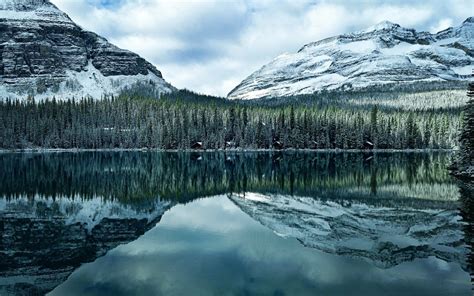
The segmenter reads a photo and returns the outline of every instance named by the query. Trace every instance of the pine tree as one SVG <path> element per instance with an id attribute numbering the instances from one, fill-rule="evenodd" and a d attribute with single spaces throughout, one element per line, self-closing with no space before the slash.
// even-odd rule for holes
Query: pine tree
<path id="1" fill-rule="evenodd" d="M 407 139 L 407 148 L 411 149 L 416 148 L 416 126 L 414 121 L 414 117 L 412 112 L 410 112 L 408 116 L 406 121 Z"/>
<path id="2" fill-rule="evenodd" d="M 463 125 L 462 130 L 460 136 L 460 149 L 457 160 L 455 166 L 455 174 L 462 177 L 474 178 L 474 83 L 470 83 L 468 91 L 469 100 L 464 110 Z"/>
<path id="3" fill-rule="evenodd" d="M 374 105 L 371 111 L 371 141 L 374 143 L 375 147 L 373 148 L 377 148 L 378 144 L 378 140 L 377 138 L 378 132 L 377 134 L 378 122 L 377 123 L 378 115 L 378 109 L 377 105 Z"/>

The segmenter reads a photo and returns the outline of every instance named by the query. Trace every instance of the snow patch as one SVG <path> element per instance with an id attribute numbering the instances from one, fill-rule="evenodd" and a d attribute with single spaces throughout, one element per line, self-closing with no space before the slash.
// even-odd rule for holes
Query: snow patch
<path id="1" fill-rule="evenodd" d="M 401 43 L 389 48 L 384 48 L 380 49 L 381 53 L 385 54 L 386 55 L 406 55 L 414 51 L 424 48 L 429 48 L 429 46 L 416 44 L 402 43 Z"/>
<path id="2" fill-rule="evenodd" d="M 378 48 L 377 44 L 372 40 L 361 40 L 363 41 L 358 41 L 345 43 L 341 43 L 339 46 L 340 49 L 350 51 L 354 53 L 364 54 L 366 53 L 370 53 Z"/>
<path id="3" fill-rule="evenodd" d="M 245 199 L 258 202 L 266 202 L 269 200 L 263 195 L 251 192 L 244 195 L 243 196 Z"/>
<path id="4" fill-rule="evenodd" d="M 474 65 L 466 65 L 468 66 L 456 67 L 451 68 L 456 74 L 461 75 L 473 75 L 474 67 Z"/>
<path id="5" fill-rule="evenodd" d="M 148 83 L 162 93 L 169 93 L 173 91 L 172 87 L 163 79 L 150 72 L 146 75 L 141 74 L 135 75 L 127 75 L 105 76 L 89 62 L 86 70 L 80 72 L 69 70 L 67 71 L 63 82 L 61 82 L 57 91 L 53 91 L 49 88 L 46 92 L 39 94 L 34 94 L 34 98 L 39 101 L 55 97 L 57 100 L 78 99 L 90 97 L 94 99 L 100 99 L 106 96 L 119 95 L 121 91 L 132 86 L 137 83 Z M 10 98 L 13 99 L 24 99 L 28 95 L 23 95 L 8 91 L 4 84 L 0 83 L 0 99 Z"/>

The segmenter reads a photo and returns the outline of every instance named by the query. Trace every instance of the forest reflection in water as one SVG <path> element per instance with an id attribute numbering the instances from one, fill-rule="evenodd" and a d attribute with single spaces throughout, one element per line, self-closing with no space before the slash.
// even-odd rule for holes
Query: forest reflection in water
<path id="1" fill-rule="evenodd" d="M 84 263 L 94 261 L 119 245 L 133 242 L 145 233 L 145 241 L 167 213 L 191 211 L 202 198 L 224 195 L 234 208 L 272 233 L 297 240 L 299 244 L 329 254 L 365 260 L 375 267 L 390 270 L 401 264 L 434 258 L 450 264 L 456 264 L 466 273 L 472 273 L 472 188 L 467 184 L 458 184 L 445 172 L 451 157 L 449 153 L 374 153 L 256 152 L 204 152 L 200 153 L 134 152 L 103 152 L 54 153 L 10 153 L 0 154 L 0 210 L 2 233 L 0 268 L 0 294 L 42 293 L 52 290 L 66 280 L 73 271 Z M 175 208 L 179 204 L 189 204 L 189 208 Z M 304 294 L 311 294 L 313 288 L 307 287 Z M 190 218 L 189 223 L 197 223 Z"/>
<path id="2" fill-rule="evenodd" d="M 416 197 L 439 200 L 456 200 L 458 196 L 455 184 L 445 170 L 450 162 L 450 154 L 442 153 L 381 153 L 375 154 L 353 153 L 300 153 L 296 152 L 278 153 L 267 152 L 253 153 L 164 153 L 142 152 L 82 152 L 80 153 L 60 153 L 0 154 L 1 179 L 0 194 L 7 198 L 18 196 L 72 197 L 79 196 L 84 199 L 99 196 L 132 203 L 137 201 L 158 198 L 182 202 L 196 198 L 223 193 L 253 191 L 324 197 L 336 190 L 350 198 L 375 196 L 379 198 L 394 197 Z"/>

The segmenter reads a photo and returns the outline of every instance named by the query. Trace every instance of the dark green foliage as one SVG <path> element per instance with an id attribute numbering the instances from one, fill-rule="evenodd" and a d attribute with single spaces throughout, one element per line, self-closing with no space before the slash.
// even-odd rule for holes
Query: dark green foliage
<path id="1" fill-rule="evenodd" d="M 71 153 L 0 153 L 0 197 L 12 198 L 21 197 L 37 198 L 42 196 L 54 199 L 64 197 L 89 199 L 99 196 L 106 199 L 117 199 L 122 202 L 140 204 L 145 200 L 153 200 L 157 198 L 185 202 L 196 198 L 234 192 L 253 192 L 295 194 L 302 196 L 326 197 L 333 199 L 338 196 L 349 198 L 369 198 L 376 194 L 381 198 L 413 197 L 420 196 L 428 197 L 432 201 L 439 199 L 453 199 L 456 192 L 448 189 L 440 190 L 434 184 L 448 188 L 454 185 L 445 168 L 449 160 L 449 155 L 441 153 L 341 153 L 280 151 L 251 153 L 247 152 L 139 152 L 127 151 L 117 152 L 107 151 Z M 454 196 L 449 196 L 446 192 L 452 192 Z"/>
<path id="2" fill-rule="evenodd" d="M 454 174 L 460 177 L 474 178 L 474 83 L 470 83 L 468 91 L 469 100 L 464 110 L 463 124 L 460 136 L 460 150 L 457 157 L 456 161 L 453 166 Z"/>
<path id="3" fill-rule="evenodd" d="M 474 165 L 474 83 L 470 83 L 469 86 L 468 95 L 470 98 L 465 108 L 463 120 L 463 126 L 462 131 L 460 136 L 461 152 L 461 161 L 467 164 Z"/>
<path id="4" fill-rule="evenodd" d="M 333 149 L 363 149 L 366 141 L 375 142 L 375 148 L 384 149 L 428 148 L 451 148 L 456 145 L 460 117 L 459 112 L 440 110 L 418 111 L 389 110 L 381 108 L 357 109 L 334 105 L 295 105 L 275 107 L 231 102 L 216 98 L 197 95 L 187 92 L 181 92 L 184 99 L 179 99 L 179 93 L 166 96 L 160 99 L 124 96 L 95 101 L 89 99 L 78 101 L 52 101 L 36 102 L 30 100 L 26 102 L 0 102 L 0 148 L 86 148 L 90 149 L 107 148 L 135 148 L 188 149 L 198 142 L 202 142 L 202 149 L 246 148 L 253 149 L 292 148 Z"/>

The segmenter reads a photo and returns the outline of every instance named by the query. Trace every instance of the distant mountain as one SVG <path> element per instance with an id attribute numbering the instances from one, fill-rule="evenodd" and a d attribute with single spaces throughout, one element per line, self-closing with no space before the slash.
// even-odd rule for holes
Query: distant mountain
<path id="1" fill-rule="evenodd" d="M 111 44 L 104 38 L 94 33 L 86 31 L 77 25 L 63 12 L 47 0 L 1 0 L 0 5 L 0 99 L 13 98 L 25 98 L 30 95 L 40 98 L 50 97 L 63 98 L 77 98 L 89 96 L 96 99 L 109 94 L 118 94 L 121 90 L 138 82 L 148 84 L 159 92 L 164 93 L 170 92 L 175 89 L 162 78 L 162 74 L 150 63 L 136 54 L 119 48 Z"/>
<path id="2" fill-rule="evenodd" d="M 469 17 L 458 27 L 449 28 L 435 34 L 404 28 L 397 24 L 384 22 L 362 31 L 329 38 L 303 46 L 297 53 L 281 55 L 248 77 L 229 93 L 228 99 L 252 99 L 310 94 L 323 90 L 344 90 L 365 89 L 383 86 L 398 87 L 413 87 L 450 82 L 457 82 L 471 78 L 474 62 L 474 17 Z"/>

